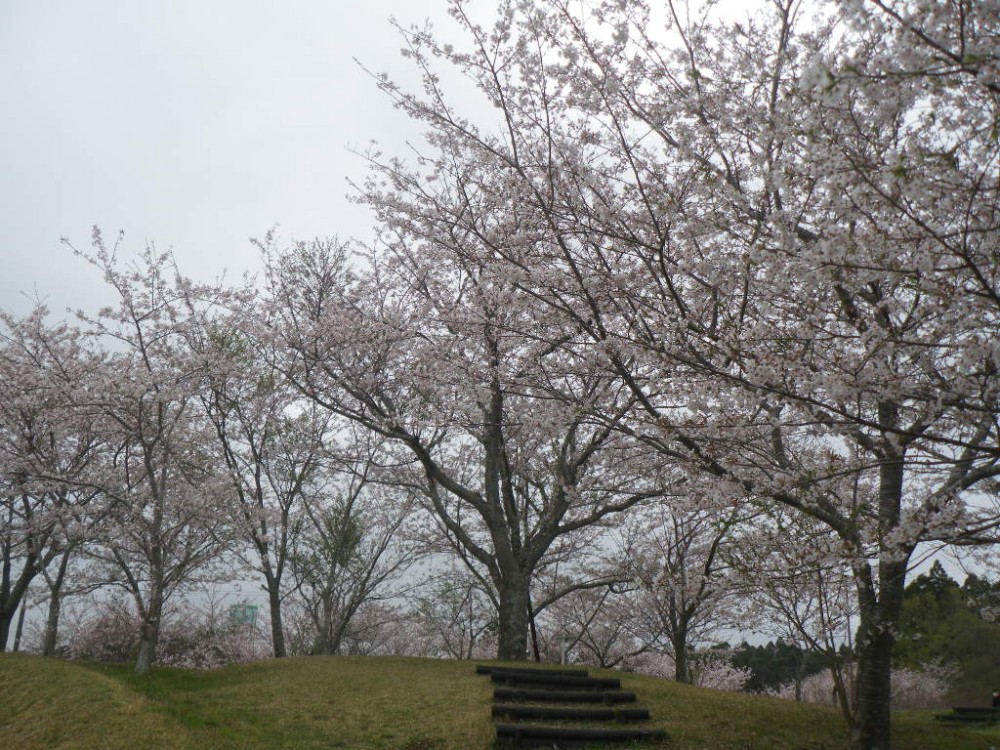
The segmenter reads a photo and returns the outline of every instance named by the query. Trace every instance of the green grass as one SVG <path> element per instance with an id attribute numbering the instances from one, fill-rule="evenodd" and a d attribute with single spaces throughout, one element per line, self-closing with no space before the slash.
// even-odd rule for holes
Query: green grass
<path id="1" fill-rule="evenodd" d="M 487 677 L 477 675 L 469 662 L 380 657 L 314 657 L 269 661 L 206 672 L 160 668 L 140 677 L 124 666 L 66 662 L 19 654 L 0 655 L 0 746 L 27 750 L 57 748 L 119 748 L 264 749 L 349 748 L 361 750 L 485 750 L 492 747 L 493 733 L 490 716 L 491 683 Z M 638 691 L 640 704 L 651 708 L 653 726 L 667 730 L 668 741 L 644 747 L 680 750 L 838 750 L 844 746 L 844 729 L 838 714 L 832 710 L 749 695 L 704 690 L 649 677 L 624 674 L 623 688 Z M 896 716 L 893 744 L 901 750 L 974 750 L 1000 747 L 1000 729 L 952 729 L 937 725 L 931 712 L 909 712 Z"/>

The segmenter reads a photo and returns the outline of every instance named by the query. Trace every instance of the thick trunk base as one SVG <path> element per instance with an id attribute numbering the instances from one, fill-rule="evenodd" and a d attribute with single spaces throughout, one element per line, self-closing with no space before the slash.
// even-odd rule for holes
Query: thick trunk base
<path id="1" fill-rule="evenodd" d="M 497 659 L 507 661 L 522 661 L 528 659 L 529 601 L 527 576 L 518 576 L 512 581 L 504 581 L 504 585 L 499 590 L 500 599 L 498 615 L 499 619 L 499 637 Z"/>
<path id="2" fill-rule="evenodd" d="M 888 635 L 877 637 L 859 651 L 857 685 L 857 711 L 850 735 L 850 750 L 890 750 L 890 727 L 891 661 L 892 637 Z"/>
<path id="3" fill-rule="evenodd" d="M 156 644 L 147 638 L 142 638 L 140 642 L 134 671 L 138 674 L 143 674 L 148 672 L 155 660 Z"/>
<path id="4" fill-rule="evenodd" d="M 270 617 L 273 654 L 275 658 L 281 658 L 287 656 L 283 625 L 280 597 L 276 591 L 269 591 L 269 611 Z"/>

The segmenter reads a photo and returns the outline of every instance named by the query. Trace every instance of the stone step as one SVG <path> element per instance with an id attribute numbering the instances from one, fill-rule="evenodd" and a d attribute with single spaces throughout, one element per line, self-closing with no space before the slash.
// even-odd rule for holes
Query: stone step
<path id="1" fill-rule="evenodd" d="M 583 668 L 556 668 L 522 667 L 496 666 L 485 664 L 476 665 L 476 673 L 482 675 L 488 675 L 496 672 L 513 673 L 536 674 L 576 676 L 581 676 L 586 677 L 589 673 L 587 669 Z"/>
<path id="2" fill-rule="evenodd" d="M 649 710 L 645 708 L 603 708 L 581 707 L 533 706 L 508 704 L 506 705 L 493 705 L 492 710 L 492 717 L 505 717 L 511 720 L 555 720 L 628 722 L 649 720 L 650 716 Z"/>
<path id="3" fill-rule="evenodd" d="M 573 743 L 603 743 L 630 742 L 665 738 L 666 734 L 663 730 L 634 728 L 601 728 L 559 727 L 522 724 L 513 724 L 497 723 L 496 728 L 497 744 L 515 744 L 521 747 L 534 744 Z"/>
<path id="4" fill-rule="evenodd" d="M 553 690 L 501 687 L 495 687 L 494 692 L 494 700 L 503 701 L 581 703 L 614 703 L 635 702 L 636 697 L 633 691 L 614 690 L 599 691 L 595 690 Z"/>
<path id="5" fill-rule="evenodd" d="M 524 672 L 494 671 L 491 675 L 492 683 L 512 687 L 548 688 L 582 690 L 616 690 L 622 686 L 619 678 L 603 678 L 578 675 L 552 675 L 541 672 L 530 673 Z"/>

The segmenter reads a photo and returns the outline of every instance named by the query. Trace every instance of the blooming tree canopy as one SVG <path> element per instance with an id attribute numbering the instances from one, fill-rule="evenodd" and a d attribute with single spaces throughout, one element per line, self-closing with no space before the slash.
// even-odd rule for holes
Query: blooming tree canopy
<path id="1" fill-rule="evenodd" d="M 450 6 L 469 44 L 460 50 L 417 28 L 406 32 L 407 53 L 424 74 L 424 92 L 407 92 L 382 77 L 378 83 L 408 115 L 426 124 L 428 147 L 411 166 L 373 156 L 374 178 L 363 194 L 393 231 L 406 219 L 471 263 L 498 268 L 523 297 L 549 306 L 536 332 L 572 331 L 578 356 L 614 375 L 639 407 L 614 424 L 673 462 L 716 479 L 719 497 L 748 494 L 801 513 L 829 527 L 852 574 L 858 603 L 857 709 L 851 724 L 854 747 L 889 747 L 890 655 L 908 562 L 920 542 L 970 543 L 995 539 L 999 511 L 991 481 L 1000 472 L 998 444 L 998 273 L 997 3 L 993 2 L 774 2 L 742 22 L 718 18 L 711 4 L 571 3 L 555 0 L 503 2 L 492 26 L 477 22 L 464 1 Z M 437 70 L 442 65 L 467 77 L 496 109 L 495 120 L 459 110 Z"/>

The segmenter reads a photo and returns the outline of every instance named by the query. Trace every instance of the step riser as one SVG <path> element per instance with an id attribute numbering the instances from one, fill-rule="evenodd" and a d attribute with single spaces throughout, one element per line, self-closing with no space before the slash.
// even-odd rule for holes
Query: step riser
<path id="1" fill-rule="evenodd" d="M 630 691 L 591 692 L 517 689 L 509 688 L 494 688 L 494 699 L 502 701 L 542 702 L 585 703 L 622 703 L 635 702 L 636 698 L 635 693 Z"/>
<path id="2" fill-rule="evenodd" d="M 585 721 L 628 722 L 647 721 L 650 717 L 648 709 L 610 709 L 570 708 L 522 706 L 505 706 L 495 705 L 492 709 L 492 717 L 505 717 L 511 720 L 562 720 Z"/>
<path id="3" fill-rule="evenodd" d="M 546 669 L 526 667 L 498 667 L 487 665 L 476 665 L 476 673 L 480 675 L 491 675 L 495 673 L 504 673 L 538 675 L 565 676 L 587 677 L 589 673 L 588 669 L 572 668 L 558 668 Z"/>
<path id="4" fill-rule="evenodd" d="M 594 690 L 620 689 L 621 685 L 620 680 L 616 678 L 597 678 L 581 676 L 553 676 L 538 674 L 494 672 L 491 676 L 492 683 L 512 687 L 557 689 Z"/>
<path id="5" fill-rule="evenodd" d="M 621 742 L 662 738 L 666 734 L 660 730 L 628 729 L 604 729 L 570 728 L 537 726 L 537 727 L 514 724 L 497 724 L 497 739 L 518 742 Z"/>
<path id="6" fill-rule="evenodd" d="M 527 723 L 535 720 L 554 722 L 614 722 L 619 723 L 649 721 L 649 710 L 642 708 L 598 708 L 594 704 L 610 705 L 636 702 L 635 692 L 620 690 L 620 680 L 613 678 L 591 678 L 586 670 L 552 670 L 529 668 L 508 668 L 477 665 L 477 674 L 488 674 L 495 685 L 492 715 L 496 729 L 496 746 L 503 747 L 560 746 L 606 744 L 662 739 L 667 735 L 662 730 L 625 727 L 582 727 L 569 724 L 541 724 Z M 513 705 L 509 702 L 578 704 L 558 706 Z"/>
<path id="7" fill-rule="evenodd" d="M 505 687 L 520 688 L 527 690 L 620 690 L 622 685 L 620 680 L 606 679 L 601 679 L 594 677 L 587 678 L 580 680 L 549 680 L 533 677 L 529 680 L 524 680 L 513 677 L 499 677 L 493 674 L 493 684 Z"/>

